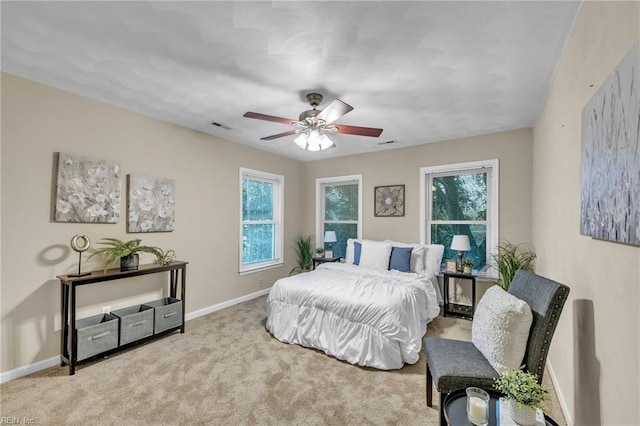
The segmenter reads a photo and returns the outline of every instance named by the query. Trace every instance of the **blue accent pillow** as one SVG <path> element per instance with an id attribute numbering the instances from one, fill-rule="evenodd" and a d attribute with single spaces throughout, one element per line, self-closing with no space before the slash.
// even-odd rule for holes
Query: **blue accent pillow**
<path id="1" fill-rule="evenodd" d="M 354 242 L 354 257 L 353 264 L 355 265 L 359 265 L 361 254 L 362 245 L 358 242 Z"/>
<path id="2" fill-rule="evenodd" d="M 392 251 L 390 257 L 389 270 L 397 270 L 403 272 L 411 272 L 410 265 L 411 259 L 412 247 L 392 247 Z"/>

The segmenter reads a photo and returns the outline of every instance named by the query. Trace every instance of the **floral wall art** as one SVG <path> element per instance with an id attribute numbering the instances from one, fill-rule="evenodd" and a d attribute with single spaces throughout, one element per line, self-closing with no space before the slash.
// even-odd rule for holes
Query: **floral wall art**
<path id="1" fill-rule="evenodd" d="M 174 230 L 175 220 L 175 181 L 170 179 L 133 175 L 127 175 L 128 189 L 128 233 L 157 232 L 168 232 Z"/>
<path id="2" fill-rule="evenodd" d="M 640 41 L 638 41 L 614 71 L 598 90 L 582 111 L 582 192 L 580 234 L 595 238 L 636 245 L 640 245 Z"/>
<path id="3" fill-rule="evenodd" d="M 55 212 L 55 222 L 109 223 L 117 223 L 119 219 L 121 202 L 121 189 L 120 167 L 118 163 L 63 153 L 59 153 L 56 189 Z"/>
<path id="4" fill-rule="evenodd" d="M 374 188 L 374 200 L 375 202 L 374 217 L 391 217 L 404 216 L 405 210 L 405 185 L 392 185 L 390 186 L 378 186 Z"/>

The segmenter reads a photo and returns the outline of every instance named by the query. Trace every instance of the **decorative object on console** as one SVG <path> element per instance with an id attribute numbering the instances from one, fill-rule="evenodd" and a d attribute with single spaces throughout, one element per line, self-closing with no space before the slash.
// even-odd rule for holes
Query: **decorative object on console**
<path id="1" fill-rule="evenodd" d="M 175 181 L 170 179 L 133 175 L 129 174 L 127 178 L 128 196 L 127 209 L 128 225 L 127 232 L 131 233 L 154 232 L 172 232 L 175 227 Z"/>
<path id="2" fill-rule="evenodd" d="M 549 390 L 546 386 L 539 383 L 538 377 L 534 374 L 520 370 L 516 370 L 501 374 L 499 378 L 495 380 L 495 388 L 505 394 L 504 400 L 508 402 L 511 417 L 517 424 L 525 426 L 531 426 L 536 424 L 536 410 L 541 407 L 541 403 L 548 398 Z"/>
<path id="3" fill-rule="evenodd" d="M 80 277 L 92 274 L 90 272 L 81 273 L 81 259 L 82 253 L 90 248 L 91 244 L 89 237 L 82 235 L 76 235 L 71 239 L 70 244 L 71 248 L 78 253 L 79 258 L 78 265 L 78 273 L 68 274 L 68 276 L 73 277 Z"/>
<path id="4" fill-rule="evenodd" d="M 154 253 L 156 257 L 155 259 L 155 263 L 165 266 L 169 264 L 176 259 L 176 255 L 174 250 L 169 250 L 165 251 L 159 248 L 155 248 Z"/>
<path id="5" fill-rule="evenodd" d="M 324 256 L 325 251 L 324 248 L 320 247 L 318 248 L 316 248 L 314 253 L 316 258 L 323 258 Z"/>
<path id="6" fill-rule="evenodd" d="M 374 188 L 374 200 L 375 204 L 374 209 L 374 217 L 403 217 L 405 214 L 405 185 L 392 185 L 390 186 L 378 186 Z"/>
<path id="7" fill-rule="evenodd" d="M 514 244 L 505 240 L 498 245 L 497 249 L 497 253 L 492 255 L 498 269 L 500 277 L 499 282 L 503 289 L 508 290 L 512 280 L 518 270 L 523 270 L 534 271 L 534 262 L 536 255 L 533 246 L 526 244 Z"/>
<path id="8" fill-rule="evenodd" d="M 458 262 L 457 269 L 459 272 L 463 272 L 463 267 L 462 263 L 464 254 L 464 251 L 469 251 L 471 250 L 469 238 L 467 235 L 454 235 L 452 241 L 450 249 L 457 250 L 459 259 Z"/>
<path id="9" fill-rule="evenodd" d="M 63 153 L 58 153 L 55 210 L 55 222 L 107 223 L 118 223 L 121 199 L 120 186 L 120 167 L 118 163 Z"/>
<path id="10" fill-rule="evenodd" d="M 105 271 L 120 258 L 120 267 L 121 271 L 132 270 L 138 269 L 138 262 L 139 264 L 138 254 L 144 252 L 156 255 L 156 259 L 160 249 L 156 247 L 140 245 L 141 239 L 136 239 L 125 242 L 121 240 L 113 238 L 102 238 L 99 243 L 106 246 L 95 251 L 89 258 L 99 254 L 102 256 L 104 269 Z"/>
<path id="11" fill-rule="evenodd" d="M 337 242 L 337 237 L 335 231 L 326 231 L 324 237 L 324 243 L 328 244 L 329 248 L 325 250 L 325 258 L 333 258 L 332 242 L 333 243 Z"/>
<path id="12" fill-rule="evenodd" d="M 640 174 L 640 163 L 638 159 L 640 140 L 637 130 L 640 125 L 640 44 L 638 40 L 613 72 L 582 110 L 582 170 L 580 234 L 594 238 L 636 245 L 640 245 L 640 187 L 636 179 Z"/>

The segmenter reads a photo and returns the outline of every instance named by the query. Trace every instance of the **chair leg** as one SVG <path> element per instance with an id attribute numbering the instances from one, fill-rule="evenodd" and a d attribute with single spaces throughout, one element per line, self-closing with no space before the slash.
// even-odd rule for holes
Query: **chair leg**
<path id="1" fill-rule="evenodd" d="M 447 395 L 448 394 L 444 392 L 440 392 L 440 405 L 439 409 L 440 415 L 440 426 L 447 426 L 448 424 L 445 417 L 444 408 L 444 401 Z"/>
<path id="2" fill-rule="evenodd" d="M 432 407 L 433 380 L 432 376 L 429 368 L 427 364 L 426 375 L 426 402 L 428 407 Z"/>

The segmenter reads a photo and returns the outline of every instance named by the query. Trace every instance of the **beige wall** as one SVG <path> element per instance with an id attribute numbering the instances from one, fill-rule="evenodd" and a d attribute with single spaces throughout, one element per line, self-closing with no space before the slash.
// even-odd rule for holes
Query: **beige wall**
<path id="1" fill-rule="evenodd" d="M 286 276 L 296 261 L 290 242 L 301 227 L 300 197 L 301 191 L 302 163 L 236 144 L 6 74 L 2 74 L 2 195 L 2 256 L 1 309 L 2 319 L 1 372 L 7 371 L 55 356 L 59 353 L 59 286 L 56 275 L 72 272 L 77 266 L 77 254 L 69 250 L 69 241 L 74 234 L 87 234 L 95 242 L 104 237 L 141 238 L 145 244 L 174 249 L 179 259 L 189 261 L 186 311 L 191 312 L 269 287 L 279 277 Z M 170 233 L 126 234 L 124 213 L 117 225 L 51 223 L 52 186 L 55 181 L 52 171 L 54 152 L 65 152 L 120 162 L 124 178 L 127 173 L 173 178 L 176 183 L 176 230 Z M 238 276 L 239 167 L 247 167 L 285 175 L 285 266 L 264 272 Z M 166 278 L 157 275 L 85 287 L 79 290 L 79 314 L 86 315 L 100 313 L 102 306 L 110 305 L 112 309 L 146 301 L 159 295 Z M 100 267 L 93 260 L 86 269 Z"/>
<path id="2" fill-rule="evenodd" d="M 363 237 L 370 239 L 388 239 L 411 243 L 420 242 L 420 167 L 494 159 L 499 159 L 500 182 L 499 237 L 514 242 L 531 242 L 532 129 L 516 130 L 385 151 L 306 163 L 304 167 L 303 193 L 302 197 L 304 209 L 303 221 L 305 232 L 315 236 L 315 182 L 316 178 L 359 174 L 363 174 Z M 405 216 L 392 218 L 374 217 L 374 186 L 405 184 Z M 461 303 L 471 303 L 470 285 L 460 283 L 450 287 L 450 294 L 456 294 Z M 492 283 L 479 280 L 477 287 L 478 300 Z"/>
<path id="3" fill-rule="evenodd" d="M 363 174 L 363 237 L 371 239 L 390 239 L 407 242 L 420 242 L 420 216 L 420 167 L 493 159 L 499 159 L 500 179 L 500 222 L 499 237 L 516 242 L 531 242 L 531 182 L 532 136 L 531 129 L 523 129 L 385 151 L 306 163 L 304 167 L 303 195 L 304 209 L 303 221 L 305 232 L 315 235 L 315 178 L 357 174 Z M 388 218 L 374 217 L 374 186 L 404 184 L 406 204 L 404 217 Z"/>
<path id="4" fill-rule="evenodd" d="M 538 252 L 537 272 L 569 285 L 571 293 L 557 330 L 550 353 L 550 362 L 558 383 L 561 400 L 568 410 L 570 424 L 640 425 L 640 248 L 591 239 L 580 235 L 581 171 L 581 110 L 640 36 L 640 2 L 588 2 L 583 4 L 534 131 L 533 196 L 533 240 Z"/>

